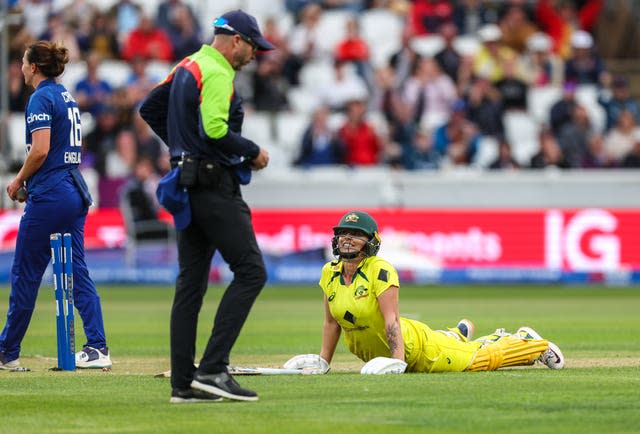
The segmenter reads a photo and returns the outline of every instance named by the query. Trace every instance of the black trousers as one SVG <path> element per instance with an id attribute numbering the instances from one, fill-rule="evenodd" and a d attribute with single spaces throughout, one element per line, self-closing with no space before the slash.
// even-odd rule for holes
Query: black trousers
<path id="1" fill-rule="evenodd" d="M 172 387 L 181 389 L 188 388 L 193 378 L 196 336 L 198 317 L 207 288 L 212 258 L 217 249 L 229 265 L 234 277 L 221 299 L 214 321 L 212 332 L 200 363 L 199 371 L 203 373 L 215 373 L 224 371 L 229 362 L 229 355 L 254 302 L 266 281 L 266 271 L 253 229 L 249 207 L 242 198 L 239 186 L 233 174 L 225 169 L 219 187 L 195 187 L 190 189 L 192 220 L 188 227 L 177 234 L 179 262 L 179 271 L 171 315 L 170 331 Z"/>

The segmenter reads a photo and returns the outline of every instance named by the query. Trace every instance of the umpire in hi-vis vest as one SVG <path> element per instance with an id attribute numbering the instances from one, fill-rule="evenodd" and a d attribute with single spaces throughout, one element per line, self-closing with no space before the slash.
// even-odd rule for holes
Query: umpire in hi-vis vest
<path id="1" fill-rule="evenodd" d="M 5 190 L 12 200 L 26 201 L 25 210 L 20 222 L 13 265 L 11 271 L 11 290 L 6 324 L 0 336 L 0 369 L 19 369 L 20 346 L 31 319 L 42 277 L 51 258 L 50 233 L 70 233 L 72 237 L 72 263 L 74 275 L 73 297 L 83 322 L 87 342 L 82 351 L 76 352 L 76 366 L 82 368 L 107 368 L 112 365 L 106 342 L 100 299 L 86 266 L 84 255 L 84 229 L 87 212 L 92 200 L 78 167 L 81 160 L 81 126 L 78 106 L 71 94 L 60 84 L 56 83 L 55 78 L 62 74 L 68 61 L 68 51 L 64 46 L 46 41 L 32 43 L 26 50 L 22 60 L 22 71 L 26 84 L 35 88 L 25 111 L 27 156 L 21 169 Z"/>
<path id="2" fill-rule="evenodd" d="M 270 160 L 267 151 L 240 134 L 244 115 L 240 97 L 234 90 L 234 74 L 254 59 L 258 50 L 271 50 L 276 48 L 264 39 L 254 17 L 240 10 L 234 10 L 214 20 L 214 41 L 180 62 L 163 82 L 152 90 L 140 108 L 140 114 L 169 147 L 173 170 L 162 180 L 158 189 L 158 199 L 173 215 L 177 230 L 179 269 L 170 323 L 172 403 L 219 400 L 223 398 L 245 401 L 257 401 L 258 393 L 241 387 L 228 372 L 229 355 L 254 302 L 266 281 L 266 271 L 253 229 L 249 208 L 241 196 L 240 184 L 249 184 L 252 170 L 264 169 Z M 212 258 L 217 250 L 229 265 L 234 277 L 220 301 L 211 335 L 197 370 L 194 365 L 197 321 L 207 287 Z"/>

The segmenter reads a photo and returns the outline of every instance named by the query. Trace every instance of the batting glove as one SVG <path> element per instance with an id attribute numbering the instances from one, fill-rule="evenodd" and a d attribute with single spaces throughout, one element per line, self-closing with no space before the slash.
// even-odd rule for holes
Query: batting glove
<path id="1" fill-rule="evenodd" d="M 330 368 L 329 363 L 319 355 L 315 354 L 303 354 L 292 357 L 282 366 L 286 369 L 302 369 L 305 374 L 325 374 L 329 372 Z"/>
<path id="2" fill-rule="evenodd" d="M 375 375 L 390 374 L 400 374 L 405 372 L 408 363 L 398 359 L 385 357 L 376 357 L 365 364 L 360 373 L 366 375 L 371 374 Z"/>

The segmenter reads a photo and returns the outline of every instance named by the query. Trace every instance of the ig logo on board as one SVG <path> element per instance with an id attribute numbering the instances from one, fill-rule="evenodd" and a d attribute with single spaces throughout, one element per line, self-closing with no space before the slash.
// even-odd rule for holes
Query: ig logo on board
<path id="1" fill-rule="evenodd" d="M 545 260 L 547 268 L 556 269 L 566 269 L 576 271 L 612 271 L 619 268 L 621 250 L 619 237 L 615 233 L 618 226 L 618 220 L 613 214 L 601 209 L 588 209 L 577 212 L 572 218 L 565 221 L 565 215 L 560 210 L 551 210 L 545 214 Z"/>

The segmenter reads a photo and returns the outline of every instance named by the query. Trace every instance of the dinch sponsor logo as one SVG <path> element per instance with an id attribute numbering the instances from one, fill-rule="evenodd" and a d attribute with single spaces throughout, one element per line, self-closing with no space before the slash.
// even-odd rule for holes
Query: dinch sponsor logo
<path id="1" fill-rule="evenodd" d="M 30 113 L 28 117 L 27 118 L 27 123 L 31 123 L 37 121 L 47 121 L 51 120 L 51 119 L 50 115 L 43 113 L 37 113 L 39 114 L 34 113 Z"/>

